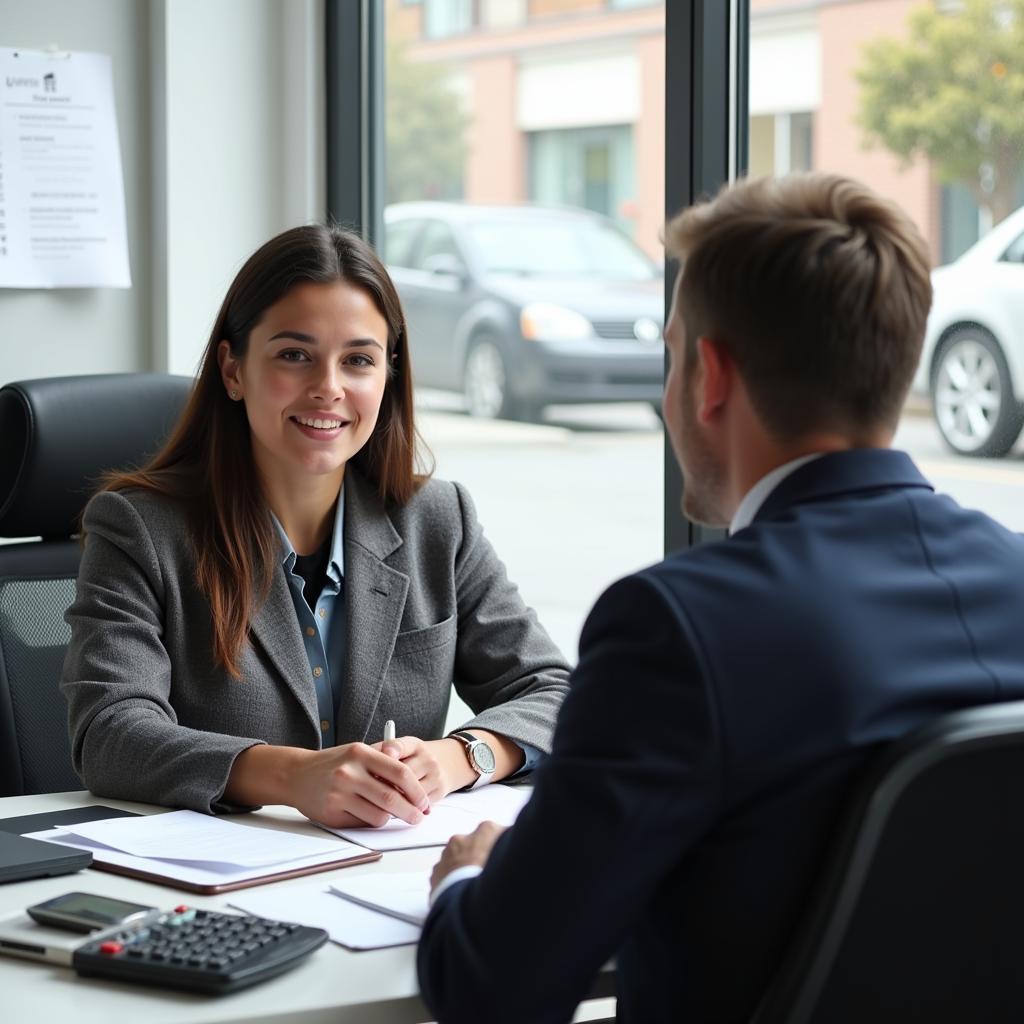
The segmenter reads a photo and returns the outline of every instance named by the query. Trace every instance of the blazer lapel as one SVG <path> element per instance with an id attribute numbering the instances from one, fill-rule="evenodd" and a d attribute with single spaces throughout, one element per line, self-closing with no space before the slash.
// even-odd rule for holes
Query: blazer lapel
<path id="1" fill-rule="evenodd" d="M 297 616 L 282 566 L 279 564 L 274 571 L 269 592 L 266 599 L 254 615 L 251 625 L 252 632 L 265 651 L 284 682 L 293 693 L 305 713 L 316 736 L 320 736 L 319 716 L 314 688 L 308 675 L 309 662 L 301 637 Z"/>
<path id="2" fill-rule="evenodd" d="M 346 661 L 345 684 L 338 716 L 337 733 L 339 737 L 352 737 L 363 741 L 380 739 L 367 736 L 380 696 L 402 618 L 409 585 L 409 577 L 385 564 L 384 560 L 403 543 L 373 488 L 350 465 L 346 473 L 344 488 L 345 512 L 344 560 L 346 624 Z"/>

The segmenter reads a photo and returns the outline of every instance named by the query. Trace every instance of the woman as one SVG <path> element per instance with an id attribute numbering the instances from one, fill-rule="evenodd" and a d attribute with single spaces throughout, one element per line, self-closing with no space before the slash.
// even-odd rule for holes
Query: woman
<path id="1" fill-rule="evenodd" d="M 415 824 L 447 792 L 516 774 L 547 750 L 557 711 L 567 689 L 567 665 L 511 583 L 482 533 L 465 490 L 415 473 L 415 435 L 408 347 L 399 299 L 383 265 L 359 237 L 336 228 L 309 226 L 286 231 L 255 252 L 233 281 L 214 325 L 192 396 L 172 437 L 145 468 L 111 477 L 83 514 L 85 545 L 75 601 L 66 616 L 73 630 L 61 684 L 69 705 L 74 765 L 88 787 L 97 794 L 215 812 L 281 802 L 331 826 L 384 823 L 391 814 Z M 461 737 L 441 738 L 452 682 L 476 714 Z M 387 720 L 397 722 L 399 738 L 381 743 Z"/>

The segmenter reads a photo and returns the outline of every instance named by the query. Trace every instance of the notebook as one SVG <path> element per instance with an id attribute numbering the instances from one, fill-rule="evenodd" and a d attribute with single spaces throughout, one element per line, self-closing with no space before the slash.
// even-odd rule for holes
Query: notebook
<path id="1" fill-rule="evenodd" d="M 27 838 L 0 830 L 0 883 L 72 873 L 90 866 L 93 856 L 87 851 L 55 846 L 49 843 Z"/>

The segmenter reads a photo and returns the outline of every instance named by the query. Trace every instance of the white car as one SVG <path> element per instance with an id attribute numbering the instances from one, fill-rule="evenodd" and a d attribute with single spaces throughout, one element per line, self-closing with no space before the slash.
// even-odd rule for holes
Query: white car
<path id="1" fill-rule="evenodd" d="M 1003 456 L 1011 450 L 1024 424 L 1024 207 L 1019 208 L 978 241 L 957 260 L 932 272 L 934 299 L 928 321 L 922 357 L 913 389 L 931 394 L 934 418 L 946 443 L 959 454 L 978 456 Z"/>

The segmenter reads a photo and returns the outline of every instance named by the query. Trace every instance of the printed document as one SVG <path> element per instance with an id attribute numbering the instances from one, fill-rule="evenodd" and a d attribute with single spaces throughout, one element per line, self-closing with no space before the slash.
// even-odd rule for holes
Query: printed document
<path id="1" fill-rule="evenodd" d="M 0 47 L 0 288 L 35 288 L 130 287 L 123 178 L 115 109 L 111 60 L 107 55 L 88 53 L 57 53 Z"/>

